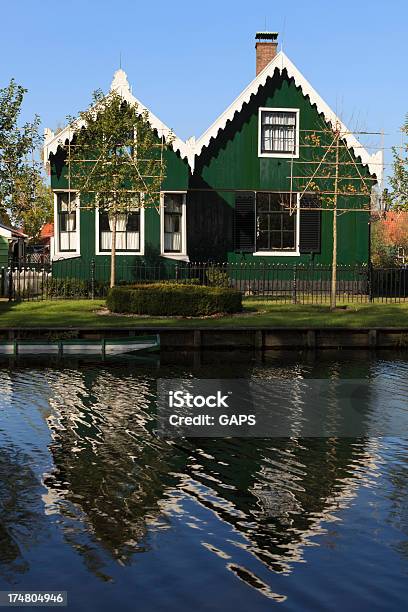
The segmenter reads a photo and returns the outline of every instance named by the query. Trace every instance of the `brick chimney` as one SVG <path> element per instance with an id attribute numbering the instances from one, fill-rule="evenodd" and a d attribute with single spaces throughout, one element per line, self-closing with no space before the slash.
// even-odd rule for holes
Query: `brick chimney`
<path id="1" fill-rule="evenodd" d="M 256 50 L 256 77 L 264 69 L 277 54 L 277 48 L 278 44 L 277 40 L 278 36 L 278 32 L 257 32 L 255 38 L 257 42 L 255 46 Z"/>

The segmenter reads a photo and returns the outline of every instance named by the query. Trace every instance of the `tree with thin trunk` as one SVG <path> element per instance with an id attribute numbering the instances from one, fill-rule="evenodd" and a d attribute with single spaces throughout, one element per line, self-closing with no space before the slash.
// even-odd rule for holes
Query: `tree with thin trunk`
<path id="1" fill-rule="evenodd" d="M 72 131 L 66 149 L 67 177 L 69 190 L 80 194 L 81 206 L 95 208 L 108 213 L 111 230 L 111 262 L 110 287 L 116 284 L 116 237 L 118 222 L 125 222 L 129 213 L 142 207 L 159 207 L 159 195 L 166 171 L 166 162 L 164 151 L 172 141 L 172 134 L 159 134 L 150 126 L 148 111 L 140 112 L 136 103 L 129 104 L 117 91 L 113 90 L 106 96 L 100 91 L 94 92 L 92 105 L 80 114 L 78 119 L 70 119 L 70 127 Z"/>
<path id="2" fill-rule="evenodd" d="M 322 210 L 322 214 L 332 214 L 332 255 L 330 293 L 330 307 L 333 311 L 336 307 L 337 295 L 338 239 L 338 216 L 346 213 L 371 212 L 372 186 L 376 183 L 376 178 L 369 176 L 361 166 L 361 162 L 357 159 L 347 144 L 347 135 L 351 134 L 338 122 L 332 128 L 323 122 L 316 130 L 301 131 L 299 159 L 291 161 L 291 188 L 300 193 L 300 210 L 310 210 L 310 204 L 304 205 L 303 202 L 309 202 L 308 195 L 313 194 L 316 199 L 313 208 Z"/>
<path id="3" fill-rule="evenodd" d="M 20 124 L 20 118 L 24 96 L 28 91 L 12 79 L 7 87 L 0 89 L 0 219 L 22 227 L 24 220 L 24 215 L 31 209 L 36 196 L 36 186 L 42 181 L 41 166 L 36 152 L 41 143 L 41 138 L 38 131 L 40 122 L 39 116 L 35 116 L 33 121 Z"/>

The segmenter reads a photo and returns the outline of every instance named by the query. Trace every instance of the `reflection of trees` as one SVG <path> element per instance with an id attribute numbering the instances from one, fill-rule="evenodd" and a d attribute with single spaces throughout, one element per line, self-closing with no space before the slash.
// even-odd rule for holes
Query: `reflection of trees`
<path id="1" fill-rule="evenodd" d="M 393 462 L 388 471 L 388 478 L 392 488 L 388 494 L 391 506 L 388 518 L 388 522 L 396 529 L 402 533 L 404 538 L 395 546 L 398 553 L 406 559 L 408 559 L 408 439 L 402 439 L 398 441 L 394 441 L 394 447 L 398 447 L 397 453 L 399 457 L 399 461 Z"/>
<path id="2" fill-rule="evenodd" d="M 42 488 L 40 483 L 30 467 L 30 457 L 8 443 L 7 445 L 0 449 L 0 575 L 7 580 L 12 580 L 14 574 L 28 572 L 29 566 L 23 555 L 23 550 L 31 547 L 37 540 L 43 524 L 43 519 L 40 507 L 36 508 L 35 499 L 41 499 Z"/>

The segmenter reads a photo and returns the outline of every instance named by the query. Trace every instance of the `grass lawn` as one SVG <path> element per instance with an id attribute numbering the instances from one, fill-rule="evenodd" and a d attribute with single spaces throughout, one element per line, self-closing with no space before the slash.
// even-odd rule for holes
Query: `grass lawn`
<path id="1" fill-rule="evenodd" d="M 122 316 L 97 313 L 104 307 L 104 300 L 63 300 L 39 301 L 16 303 L 0 302 L 0 328 L 19 327 L 118 327 L 122 326 L 149 327 L 157 326 L 164 327 L 178 326 L 193 327 L 254 327 L 400 327 L 408 326 L 408 303 L 396 304 L 349 304 L 346 310 L 339 310 L 331 314 L 328 306 L 283 304 L 264 300 L 244 298 L 244 312 L 233 316 L 202 319 L 163 318 Z"/>

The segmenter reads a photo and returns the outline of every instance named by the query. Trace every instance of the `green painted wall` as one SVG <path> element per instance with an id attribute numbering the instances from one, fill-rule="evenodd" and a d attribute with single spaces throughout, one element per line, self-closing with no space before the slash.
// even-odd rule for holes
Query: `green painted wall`
<path id="1" fill-rule="evenodd" d="M 187 249 L 191 261 L 214 259 L 235 262 L 241 261 L 290 264 L 303 263 L 330 264 L 332 256 L 332 212 L 322 212 L 321 243 L 321 252 L 315 255 L 305 254 L 298 256 L 254 256 L 250 254 L 242 254 L 234 252 L 233 233 L 235 191 L 288 191 L 290 187 L 290 164 L 286 159 L 258 157 L 258 107 L 300 108 L 300 130 L 317 130 L 327 127 L 323 118 L 292 80 L 275 73 L 243 109 L 209 144 L 197 159 L 194 174 L 190 175 L 188 163 L 171 150 L 165 152 L 167 163 L 167 177 L 162 186 L 163 190 L 187 190 Z M 352 208 L 362 208 L 363 202 L 359 197 L 339 198 L 338 207 L 351 210 L 338 216 L 338 264 L 368 264 L 369 250 L 369 216 L 367 212 L 352 212 Z M 94 210 L 80 210 L 81 243 L 81 258 L 54 265 L 64 276 L 75 275 L 66 271 L 81 268 L 83 277 L 88 278 L 90 260 L 95 257 L 101 279 L 109 277 L 109 255 L 95 256 L 95 215 Z M 145 256 L 118 256 L 119 265 L 132 267 L 144 262 L 153 269 L 160 261 L 162 265 L 171 266 L 175 264 L 160 257 L 160 219 L 156 208 L 146 208 L 145 213 Z M 51 157 L 51 184 L 54 189 L 68 189 L 67 171 L 62 151 Z M 357 177 L 359 173 L 353 166 L 345 166 L 343 170 Z M 368 170 L 359 162 L 359 171 L 364 177 L 369 177 Z M 81 205 L 86 204 L 86 199 L 82 199 Z M 294 166 L 294 174 L 299 170 Z"/>
<path id="2" fill-rule="evenodd" d="M 258 107 L 300 108 L 300 130 L 320 130 L 326 127 L 323 118 L 292 80 L 276 75 L 266 83 L 243 109 L 209 145 L 202 153 L 197 161 L 195 171 L 190 184 L 193 189 L 215 189 L 221 206 L 233 208 L 235 196 L 232 190 L 271 191 L 290 191 L 290 163 L 286 159 L 258 157 Z M 368 212 L 351 212 L 338 215 L 338 262 L 344 264 L 367 263 L 369 255 L 368 225 L 369 217 Z M 231 261 L 258 261 L 286 263 L 305 263 L 310 261 L 311 256 L 305 254 L 298 257 L 264 257 L 238 254 L 233 251 L 232 228 L 225 227 L 223 233 L 224 242 L 227 246 L 225 256 Z M 326 264 L 331 263 L 332 251 L 332 212 L 322 212 L 321 254 L 314 254 L 315 263 Z M 339 197 L 338 208 L 362 208 L 362 199 L 356 196 L 348 198 Z M 342 172 L 353 173 L 352 176 L 358 176 L 357 170 L 350 165 L 343 167 Z M 363 176 L 369 177 L 367 169 L 359 163 L 359 169 Z M 190 194 L 190 202 L 204 193 L 195 192 Z M 303 166 L 294 162 L 294 175 Z M 315 159 L 316 150 L 310 151 L 309 159 Z M 210 200 L 213 196 L 207 193 L 205 199 Z M 303 150 L 300 158 L 307 159 Z"/>
<path id="3" fill-rule="evenodd" d="M 90 261 L 94 257 L 96 261 L 96 279 L 105 280 L 110 276 L 110 255 L 95 255 L 95 212 L 92 206 L 92 197 L 85 195 L 81 198 L 80 223 L 80 249 L 81 257 L 54 263 L 54 273 L 63 276 L 79 277 L 85 279 L 89 277 Z M 132 255 L 117 255 L 118 267 L 122 266 L 125 271 L 124 276 L 129 280 L 135 277 L 132 268 L 143 262 L 152 269 L 164 260 L 160 256 L 160 219 L 158 211 L 155 207 L 145 207 L 145 257 Z M 166 150 L 165 154 L 167 167 L 166 178 L 163 183 L 163 190 L 187 190 L 188 186 L 189 169 L 187 162 L 172 150 Z M 51 185 L 53 189 L 67 189 L 69 185 L 67 170 L 61 149 L 51 160 Z M 167 260 L 163 263 L 169 266 L 174 265 Z"/>
<path id="4" fill-rule="evenodd" d="M 3 237 L 5 236 L 0 236 L 0 267 L 4 266 L 7 267 L 8 263 L 8 251 L 9 247 L 7 238 Z"/>

